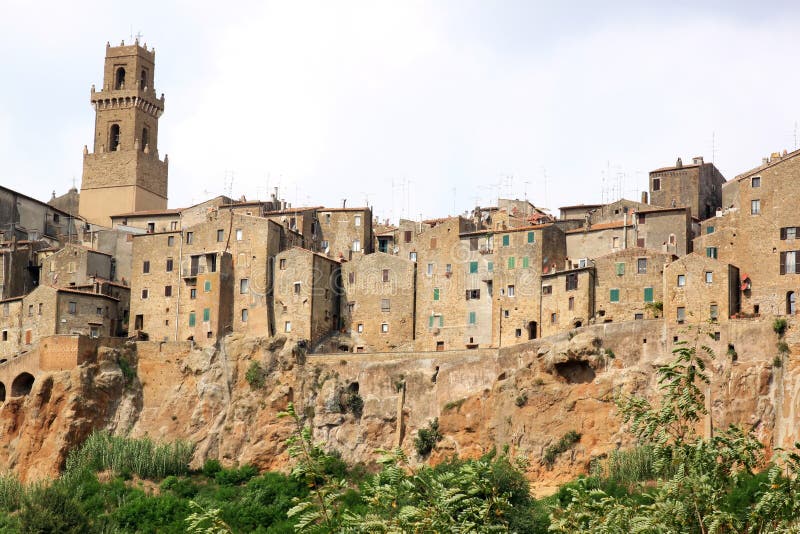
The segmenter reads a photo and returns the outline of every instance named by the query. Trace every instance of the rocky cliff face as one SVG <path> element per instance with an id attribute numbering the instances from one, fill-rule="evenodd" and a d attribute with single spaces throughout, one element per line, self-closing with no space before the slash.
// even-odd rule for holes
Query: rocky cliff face
<path id="1" fill-rule="evenodd" d="M 292 430 L 289 422 L 275 417 L 291 400 L 312 425 L 315 437 L 340 452 L 346 461 L 371 463 L 377 449 L 401 445 L 416 462 L 413 441 L 416 432 L 437 417 L 444 438 L 430 458 L 435 462 L 451 454 L 476 456 L 497 448 L 528 460 L 531 480 L 538 486 L 555 485 L 587 471 L 590 460 L 630 444 L 630 437 L 621 429 L 614 401 L 619 392 L 654 396 L 654 369 L 670 360 L 675 340 L 692 336 L 666 330 L 658 320 L 586 327 L 572 335 L 544 339 L 511 348 L 398 355 L 309 355 L 279 339 L 256 339 L 230 335 L 216 349 L 196 350 L 185 344 L 138 343 L 121 349 L 100 348 L 96 360 L 69 371 L 39 377 L 28 396 L 9 399 L 0 408 L 0 460 L 27 480 L 55 475 L 69 451 L 95 429 L 165 440 L 186 439 L 196 442 L 195 466 L 212 457 L 229 464 L 252 463 L 267 470 L 286 467 L 285 440 Z M 800 372 L 791 355 L 799 353 L 793 328 L 786 337 L 792 354 L 780 357 L 770 322 L 753 320 L 726 325 L 709 344 L 718 355 L 710 367 L 713 378 L 709 393 L 710 417 L 704 423 L 707 430 L 734 422 L 753 427 L 768 447 L 791 446 L 797 437 Z M 581 433 L 581 440 L 546 467 L 541 461 L 546 448 L 571 430 Z"/>

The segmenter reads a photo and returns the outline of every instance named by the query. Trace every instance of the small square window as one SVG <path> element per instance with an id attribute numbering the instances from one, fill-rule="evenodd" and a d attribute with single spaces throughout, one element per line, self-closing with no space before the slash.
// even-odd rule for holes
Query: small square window
<path id="1" fill-rule="evenodd" d="M 677 276 L 677 286 L 680 287 L 684 287 L 686 283 L 686 276 L 682 274 Z"/>
<path id="2" fill-rule="evenodd" d="M 150 271 L 150 264 L 149 260 L 145 260 L 144 262 L 143 260 L 143 267 L 142 271 L 144 274 L 148 274 Z"/>
<path id="3" fill-rule="evenodd" d="M 284 332 L 289 333 L 292 331 L 292 325 L 291 321 L 286 321 L 284 327 Z"/>
<path id="4" fill-rule="evenodd" d="M 168 258 L 166 261 L 166 272 L 170 272 L 173 271 L 174 265 L 174 261 L 172 258 Z"/>
<path id="5" fill-rule="evenodd" d="M 635 313 L 634 316 L 634 320 L 643 320 L 644 318 L 644 314 L 642 313 Z"/>
<path id="6" fill-rule="evenodd" d="M 717 259 L 718 257 L 718 251 L 717 247 L 706 247 L 706 256 L 709 258 Z"/>
<path id="7" fill-rule="evenodd" d="M 364 327 L 363 323 L 359 323 L 357 326 L 357 332 L 359 333 L 363 333 L 364 329 Z"/>
<path id="8" fill-rule="evenodd" d="M 415 262 L 417 261 L 417 253 L 415 252 L 411 252 L 410 251 L 409 256 L 410 261 Z"/>
<path id="9" fill-rule="evenodd" d="M 706 271 L 705 274 L 705 282 L 709 284 L 713 283 L 713 272 L 709 271 Z"/>
<path id="10" fill-rule="evenodd" d="M 389 282 L 389 270 L 387 269 L 383 269 L 382 272 L 382 281 L 385 282 Z"/>
<path id="11" fill-rule="evenodd" d="M 243 322 L 247 322 L 249 317 L 249 310 L 246 308 L 245 308 L 241 310 L 241 321 Z"/>
<path id="12" fill-rule="evenodd" d="M 170 247 L 174 246 L 174 236 L 168 236 L 167 239 L 167 246 Z"/>
<path id="13" fill-rule="evenodd" d="M 191 288 L 190 291 L 190 299 L 196 299 L 197 292 L 196 288 Z"/>
<path id="14" fill-rule="evenodd" d="M 476 261 L 471 261 L 469 265 L 469 270 L 470 274 L 473 274 L 478 272 L 478 262 Z"/>
<path id="15" fill-rule="evenodd" d="M 240 280 L 240 294 L 247 294 L 249 291 L 249 279 L 245 278 Z"/>
<path id="16" fill-rule="evenodd" d="M 171 285 L 167 285 L 166 287 L 165 285 L 165 289 L 164 293 L 165 297 L 171 297 L 172 295 L 172 287 Z"/>
<path id="17" fill-rule="evenodd" d="M 77 303 L 75 302 L 69 302 L 68 305 L 68 313 L 71 314 L 76 314 L 77 312 Z"/>
<path id="18" fill-rule="evenodd" d="M 242 229 L 236 229 L 235 234 L 237 242 L 238 241 L 242 241 L 243 239 L 243 233 Z"/>
<path id="19" fill-rule="evenodd" d="M 542 286 L 542 294 L 545 295 L 551 295 L 552 293 L 552 286 L 550 285 L 546 285 Z"/>
<path id="20" fill-rule="evenodd" d="M 216 233 L 216 238 L 217 242 L 222 242 L 224 239 L 224 230 L 220 229 L 218 229 Z"/>
<path id="21" fill-rule="evenodd" d="M 148 289 L 142 289 L 141 294 L 141 299 L 147 299 L 148 297 Z"/>
<path id="22" fill-rule="evenodd" d="M 508 285 L 507 288 L 507 296 L 510 297 L 514 297 L 515 295 L 515 286 L 513 285 Z"/>
<path id="23" fill-rule="evenodd" d="M 647 259 L 645 258 L 641 258 L 637 259 L 637 273 L 640 274 L 646 274 L 647 270 Z"/>
<path id="24" fill-rule="evenodd" d="M 609 301 L 613 303 L 618 302 L 619 302 L 620 296 L 620 290 L 618 289 L 610 289 Z"/>
<path id="25" fill-rule="evenodd" d="M 510 243 L 510 236 L 506 234 L 502 236 L 502 246 L 504 247 L 508 247 Z"/>
<path id="26" fill-rule="evenodd" d="M 299 295 L 301 292 L 301 282 L 295 282 L 293 286 L 295 295 Z"/>
<path id="27" fill-rule="evenodd" d="M 279 260 L 279 269 L 282 270 L 286 270 L 287 266 L 287 261 L 285 258 Z"/>
<path id="28" fill-rule="evenodd" d="M 185 240 L 186 244 L 192 244 L 193 242 L 193 232 L 186 232 Z"/>
<path id="29" fill-rule="evenodd" d="M 381 311 L 384 312 L 389 312 L 390 310 L 390 299 L 381 299 Z"/>
<path id="30" fill-rule="evenodd" d="M 753 177 L 751 180 L 751 187 L 756 188 L 760 187 L 761 178 L 759 177 Z"/>
<path id="31" fill-rule="evenodd" d="M 389 329 L 389 325 L 386 323 L 382 323 L 381 326 L 381 333 L 388 333 Z"/>

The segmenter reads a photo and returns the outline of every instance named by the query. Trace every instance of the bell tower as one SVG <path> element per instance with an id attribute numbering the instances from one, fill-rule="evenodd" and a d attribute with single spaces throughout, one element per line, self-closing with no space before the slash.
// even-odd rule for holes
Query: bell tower
<path id="1" fill-rule="evenodd" d="M 158 159 L 158 121 L 164 110 L 164 96 L 156 97 L 154 86 L 155 50 L 140 45 L 137 39 L 133 45 L 106 46 L 104 73 L 102 89 L 98 92 L 93 84 L 91 91 L 91 103 L 95 111 L 95 132 L 92 153 L 84 146 L 83 172 L 80 197 L 79 214 L 91 223 L 111 227 L 111 215 L 148 210 L 167 209 L 168 169 L 168 158 Z"/>

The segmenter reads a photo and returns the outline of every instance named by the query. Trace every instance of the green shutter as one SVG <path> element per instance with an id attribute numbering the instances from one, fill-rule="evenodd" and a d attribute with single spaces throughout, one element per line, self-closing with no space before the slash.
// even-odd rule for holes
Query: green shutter
<path id="1" fill-rule="evenodd" d="M 204 282 L 204 291 L 206 292 L 210 292 L 212 287 L 210 279 Z"/>
<path id="2" fill-rule="evenodd" d="M 620 276 L 624 275 L 625 269 L 625 263 L 623 262 L 619 262 L 615 264 L 616 270 L 616 275 Z"/>
<path id="3" fill-rule="evenodd" d="M 711 258 L 716 259 L 717 257 L 717 248 L 715 247 L 707 247 L 706 250 L 706 254 L 708 258 Z"/>
<path id="4" fill-rule="evenodd" d="M 522 267 L 525 268 L 529 268 L 529 258 L 527 257 L 523 257 L 522 260 Z"/>
<path id="5" fill-rule="evenodd" d="M 534 235 L 535 235 L 533 231 L 529 231 L 527 237 L 527 242 L 530 243 L 534 243 Z"/>
<path id="6" fill-rule="evenodd" d="M 502 245 L 505 247 L 509 246 L 510 240 L 510 236 L 508 235 L 503 235 L 502 238 Z"/>
<path id="7" fill-rule="evenodd" d="M 508 258 L 508 269 L 514 269 L 515 267 L 515 259 L 513 256 Z"/>
<path id="8" fill-rule="evenodd" d="M 439 318 L 439 326 L 440 328 L 444 326 L 444 320 L 443 315 L 440 315 Z"/>
<path id="9" fill-rule="evenodd" d="M 203 321 L 207 321 L 206 322 L 210 320 L 210 308 L 205 308 L 203 311 Z"/>
<path id="10" fill-rule="evenodd" d="M 196 317 L 195 312 L 190 312 L 189 317 L 189 327 L 195 327 L 196 323 Z"/>
<path id="11" fill-rule="evenodd" d="M 469 324 L 473 325 L 476 324 L 476 312 L 472 311 L 473 312 L 469 312 Z"/>
<path id="12" fill-rule="evenodd" d="M 429 318 L 428 326 L 429 328 L 433 328 L 434 319 L 434 315 L 431 315 Z"/>
<path id="13" fill-rule="evenodd" d="M 469 265 L 469 271 L 471 274 L 479 272 L 478 271 L 478 262 L 476 261 L 471 261 Z"/>
<path id="14" fill-rule="evenodd" d="M 492 263 L 491 261 L 487 263 L 487 268 L 488 272 L 493 272 L 493 261 Z"/>
<path id="15" fill-rule="evenodd" d="M 610 302 L 619 302 L 619 289 L 611 289 L 610 292 Z"/>
<path id="16" fill-rule="evenodd" d="M 652 287 L 648 287 L 644 288 L 644 301 L 647 302 L 653 302 L 654 298 L 653 289 Z"/>
<path id="17" fill-rule="evenodd" d="M 434 288 L 433 291 L 433 299 L 434 301 L 438 301 L 440 296 L 440 292 L 439 288 Z"/>
<path id="18" fill-rule="evenodd" d="M 714 233 L 715 229 L 715 227 L 713 226 L 708 226 L 706 229 L 706 233 L 709 234 L 710 234 Z"/>

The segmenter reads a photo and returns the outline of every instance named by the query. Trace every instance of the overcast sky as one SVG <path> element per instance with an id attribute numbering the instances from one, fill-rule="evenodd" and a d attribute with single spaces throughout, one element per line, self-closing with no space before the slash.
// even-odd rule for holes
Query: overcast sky
<path id="1" fill-rule="evenodd" d="M 90 85 L 101 85 L 106 40 L 115 45 L 139 31 L 156 52 L 155 90 L 166 93 L 166 110 L 160 121 L 159 151 L 170 158 L 169 206 L 180 207 L 222 193 L 263 199 L 275 185 L 293 205 L 372 205 L 380 218 L 446 216 L 493 202 L 497 195 L 524 198 L 553 210 L 562 205 L 639 197 L 649 170 L 700 155 L 714 162 L 728 179 L 758 164 L 769 152 L 795 148 L 800 108 L 798 59 L 800 3 L 755 2 L 547 2 L 502 0 L 261 2 L 143 1 L 112 2 L 0 0 L 0 103 L 0 184 L 45 200 L 81 181 L 83 144 L 91 145 L 95 117 L 89 103 Z"/>

